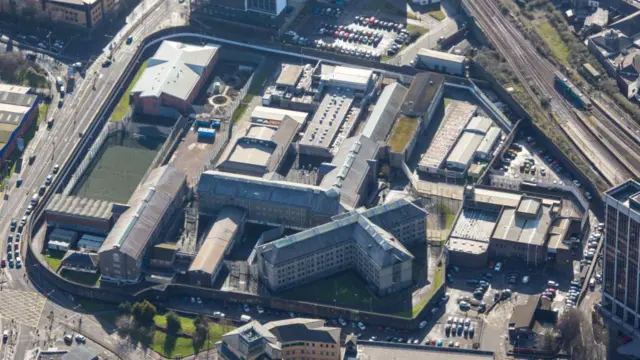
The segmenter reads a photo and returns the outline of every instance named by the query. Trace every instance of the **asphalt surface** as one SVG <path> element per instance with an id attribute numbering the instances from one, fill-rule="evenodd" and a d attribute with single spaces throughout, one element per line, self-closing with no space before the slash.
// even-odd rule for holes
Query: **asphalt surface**
<path id="1" fill-rule="evenodd" d="M 93 120 L 100 105 L 106 98 L 134 54 L 140 40 L 160 26 L 170 26 L 165 20 L 176 20 L 172 13 L 178 10 L 178 1 L 163 0 L 167 5 L 161 5 L 152 12 L 144 22 L 133 31 L 134 44 L 124 46 L 115 53 L 116 61 L 109 67 L 103 69 L 102 64 L 106 54 L 95 54 L 96 59 L 86 73 L 86 78 L 77 80 L 75 90 L 65 96 L 65 103 L 61 108 L 57 107 L 58 94 L 48 110 L 47 119 L 55 119 L 53 127 L 48 131 L 44 122 L 25 150 L 25 154 L 35 154 L 36 158 L 32 165 L 24 164 L 20 174 L 15 174 L 10 181 L 6 193 L 9 197 L 0 204 L 0 245 L 6 249 L 11 219 L 21 219 L 32 196 L 52 171 L 54 164 L 63 164 L 72 153 L 80 139 L 79 132 L 84 132 Z M 27 304 L 26 299 L 31 299 L 33 304 L 45 304 L 41 306 L 32 306 L 16 315 L 15 323 L 3 317 L 3 329 L 10 325 L 16 338 L 0 348 L 4 360 L 24 359 L 29 349 L 35 346 L 37 338 L 44 342 L 44 329 L 48 323 L 47 316 L 53 311 L 55 321 L 50 331 L 53 335 L 48 345 L 59 347 L 63 334 L 69 332 L 69 326 L 73 326 L 73 318 L 79 316 L 72 301 L 49 285 L 44 283 L 38 283 L 37 287 L 26 277 L 25 268 L 17 269 L 8 267 L 2 270 L 0 288 L 18 304 Z M 110 336 L 99 324 L 91 326 L 92 321 L 87 316 L 81 331 L 90 332 L 86 336 L 97 339 L 104 339 Z M 56 62 L 45 56 L 40 56 L 38 63 L 45 63 L 45 70 L 56 71 Z M 143 354 L 132 353 L 127 358 L 144 358 Z M 19 188 L 15 183 L 19 175 L 24 181 Z M 109 351 L 114 352 L 117 348 L 115 342 Z M 21 244 L 22 253 L 24 256 L 26 244 Z M 98 346 L 89 341 L 87 346 Z M 39 294 L 48 294 L 47 299 Z"/>

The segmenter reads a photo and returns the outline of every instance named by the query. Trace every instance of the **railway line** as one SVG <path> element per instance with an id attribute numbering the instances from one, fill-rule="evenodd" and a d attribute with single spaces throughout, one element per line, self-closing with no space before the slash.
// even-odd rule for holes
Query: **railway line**
<path id="1" fill-rule="evenodd" d="M 520 32 L 501 12 L 493 0 L 479 0 L 469 1 L 465 0 L 466 7 L 475 18 L 484 33 L 513 69 L 528 93 L 533 96 L 532 84 L 541 92 L 550 96 L 550 110 L 555 115 L 552 123 L 557 123 L 559 130 L 565 132 L 587 160 L 597 170 L 595 174 L 611 185 L 619 183 L 627 178 L 639 173 L 640 167 L 640 159 L 636 154 L 640 148 L 640 143 L 633 141 L 623 134 L 616 125 L 608 124 L 610 120 L 598 110 L 594 111 L 594 125 L 575 115 L 572 105 L 554 87 L 554 77 L 559 71 L 550 63 L 539 55 L 537 51 L 524 37 Z M 602 128 L 606 129 L 604 136 L 599 133 Z"/>

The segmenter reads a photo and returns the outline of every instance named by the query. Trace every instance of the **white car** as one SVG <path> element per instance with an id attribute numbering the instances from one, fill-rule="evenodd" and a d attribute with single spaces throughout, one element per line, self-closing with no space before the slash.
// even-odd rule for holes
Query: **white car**
<path id="1" fill-rule="evenodd" d="M 419 328 L 422 329 L 427 325 L 427 322 L 425 321 L 423 321 L 419 324 Z"/>
<path id="2" fill-rule="evenodd" d="M 347 323 L 344 319 L 340 318 L 339 317 L 338 322 L 339 322 L 342 327 L 343 325 L 343 327 L 347 325 Z"/>
<path id="3" fill-rule="evenodd" d="M 260 314 L 264 313 L 264 309 L 260 306 L 258 306 L 256 307 L 259 314 Z"/>
<path id="4" fill-rule="evenodd" d="M 200 297 L 197 297 L 196 299 L 198 304 L 202 304 L 202 301 Z"/>
<path id="5" fill-rule="evenodd" d="M 86 341 L 86 337 L 80 334 L 77 334 L 75 338 L 76 342 L 81 343 L 85 343 Z"/>
<path id="6" fill-rule="evenodd" d="M 247 304 L 243 304 L 243 311 L 245 312 L 249 312 L 250 310 L 249 306 Z"/>
<path id="7" fill-rule="evenodd" d="M 495 264 L 494 271 L 498 272 L 500 271 L 502 266 L 501 262 L 498 262 Z"/>
<path id="8" fill-rule="evenodd" d="M 366 329 L 365 325 L 361 322 L 357 322 L 359 323 L 357 324 L 359 328 L 363 331 L 367 330 Z"/>
<path id="9" fill-rule="evenodd" d="M 529 276 L 524 276 L 522 279 L 522 283 L 525 284 L 527 284 L 529 281 Z"/>

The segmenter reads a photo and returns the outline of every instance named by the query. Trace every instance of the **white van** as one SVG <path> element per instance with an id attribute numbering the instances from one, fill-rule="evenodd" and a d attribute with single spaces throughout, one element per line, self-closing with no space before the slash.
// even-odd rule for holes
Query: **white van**
<path id="1" fill-rule="evenodd" d="M 251 321 L 252 320 L 251 316 L 247 315 L 243 315 L 245 314 L 241 315 L 240 320 L 243 322 L 247 323 Z"/>
<path id="2" fill-rule="evenodd" d="M 39 196 L 36 194 L 34 194 L 31 200 L 31 205 L 35 206 L 37 205 L 39 200 Z"/>

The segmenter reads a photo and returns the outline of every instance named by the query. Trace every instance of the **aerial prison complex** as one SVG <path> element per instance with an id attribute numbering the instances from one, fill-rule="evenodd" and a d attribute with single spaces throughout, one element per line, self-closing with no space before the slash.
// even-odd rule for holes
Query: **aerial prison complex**
<path id="1" fill-rule="evenodd" d="M 426 243 L 427 214 L 420 201 L 408 196 L 385 201 L 378 197 L 382 167 L 400 169 L 412 153 L 420 135 L 443 104 L 444 76 L 436 73 L 420 73 L 405 85 L 368 69 L 357 69 L 318 62 L 306 65 L 284 64 L 266 86 L 261 105 L 252 109 L 237 125 L 205 169 L 188 182 L 186 172 L 173 162 L 150 170 L 125 204 L 61 194 L 55 195 L 45 208 L 50 249 L 67 252 L 65 269 L 99 273 L 101 281 L 120 283 L 185 281 L 195 286 L 214 287 L 228 269 L 228 257 L 238 243 L 245 241 L 247 223 L 288 229 L 261 237 L 246 264 L 258 272 L 259 282 L 274 293 L 332 274 L 350 269 L 356 271 L 380 296 L 412 287 L 414 256 L 407 248 Z M 164 40 L 131 93 L 135 110 L 152 115 L 188 112 L 216 63 L 221 48 L 215 45 L 194 46 Z M 449 147 L 453 149 L 457 138 L 473 137 L 473 147 L 453 151 L 460 154 L 442 158 L 441 166 L 464 170 L 469 164 L 468 156 L 489 156 L 501 133 L 489 118 L 474 115 L 477 111 L 461 106 L 446 113 L 455 118 L 457 133 Z M 304 160 L 314 160 L 313 171 L 302 170 Z"/>

